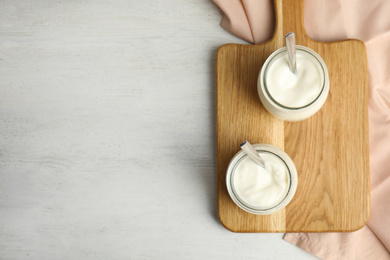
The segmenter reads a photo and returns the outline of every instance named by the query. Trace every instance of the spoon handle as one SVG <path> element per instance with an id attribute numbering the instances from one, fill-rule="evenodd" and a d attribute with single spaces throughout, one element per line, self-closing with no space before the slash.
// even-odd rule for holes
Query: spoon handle
<path id="1" fill-rule="evenodd" d="M 256 163 L 263 168 L 265 168 L 264 160 L 262 158 L 258 153 L 248 141 L 244 141 L 240 146 L 243 151 L 245 151 L 248 156 Z"/>
<path id="2" fill-rule="evenodd" d="M 286 45 L 289 61 L 289 65 L 291 72 L 293 72 L 295 74 L 297 70 L 296 65 L 296 53 L 295 40 L 295 36 L 294 32 L 291 32 L 287 34 L 286 33 L 285 38 Z"/>

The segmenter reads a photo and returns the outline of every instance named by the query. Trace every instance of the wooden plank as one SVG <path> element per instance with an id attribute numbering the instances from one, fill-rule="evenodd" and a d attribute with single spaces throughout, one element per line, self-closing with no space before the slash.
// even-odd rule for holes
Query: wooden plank
<path id="1" fill-rule="evenodd" d="M 220 47 L 217 53 L 216 67 L 217 111 L 217 175 L 219 216 L 223 225 L 230 230 L 237 232 L 315 232 L 336 231 L 340 232 L 351 231 L 361 228 L 368 219 L 370 210 L 369 191 L 368 138 L 368 104 L 367 61 L 365 47 L 362 42 L 355 40 L 327 43 L 316 42 L 308 38 L 303 28 L 303 2 L 299 0 L 290 1 L 284 0 L 275 0 L 276 18 L 276 27 L 274 36 L 269 42 L 258 45 L 245 45 L 229 44 Z M 265 110 L 257 96 L 257 77 L 264 62 L 271 53 L 284 45 L 284 33 L 295 31 L 297 43 L 311 48 L 321 55 L 328 67 L 330 79 L 330 90 L 328 98 L 322 109 L 315 116 L 300 122 L 285 122 L 274 117 Z M 229 161 L 239 149 L 239 144 L 244 140 L 248 140 L 252 143 L 268 143 L 283 149 L 290 155 L 297 167 L 299 179 L 297 192 L 293 200 L 283 211 L 267 216 L 258 216 L 247 213 L 237 207 L 227 193 L 225 178 Z"/>

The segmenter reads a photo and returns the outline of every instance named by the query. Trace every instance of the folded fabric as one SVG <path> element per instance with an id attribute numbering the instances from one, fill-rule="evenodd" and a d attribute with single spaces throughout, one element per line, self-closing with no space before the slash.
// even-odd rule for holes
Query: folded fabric
<path id="1" fill-rule="evenodd" d="M 390 1 L 386 0 L 365 1 L 361 0 L 350 1 L 346 0 L 305 0 L 304 15 L 305 30 L 310 38 L 320 41 L 333 41 L 353 38 L 365 41 L 368 58 L 369 96 L 369 127 L 370 149 L 371 199 L 371 218 L 365 227 L 358 231 L 349 233 L 289 233 L 284 236 L 285 240 L 323 259 L 390 259 L 390 133 Z M 212 0 L 225 12 L 221 22 L 222 27 L 246 41 L 257 44 L 271 39 L 274 29 L 274 17 L 273 2 L 269 0 L 228 0 Z"/>

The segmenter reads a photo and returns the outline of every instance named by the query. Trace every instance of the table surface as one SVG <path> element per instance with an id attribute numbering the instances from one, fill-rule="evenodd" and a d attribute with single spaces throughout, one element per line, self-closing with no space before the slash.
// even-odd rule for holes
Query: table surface
<path id="1" fill-rule="evenodd" d="M 220 223 L 217 217 L 215 99 L 215 57 L 217 48 L 224 43 L 245 43 L 218 27 L 222 14 L 211 1 L 142 1 L 126 0 L 16 1 L 0 1 L 0 243 L 0 255 L 5 259 L 317 259 L 302 250 L 282 240 L 283 234 L 242 234 L 229 232 Z"/>

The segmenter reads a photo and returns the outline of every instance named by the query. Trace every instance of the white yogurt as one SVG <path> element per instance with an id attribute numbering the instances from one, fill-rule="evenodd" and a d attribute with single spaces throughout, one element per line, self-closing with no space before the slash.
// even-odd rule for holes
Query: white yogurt
<path id="1" fill-rule="evenodd" d="M 282 209 L 288 205 L 292 199 L 297 189 L 298 177 L 296 168 L 291 158 L 281 149 L 271 145 L 265 144 L 254 144 L 253 147 L 263 158 L 265 162 L 265 170 L 253 162 L 243 150 L 239 151 L 232 159 L 229 164 L 227 169 L 226 180 L 227 190 L 234 203 L 246 212 L 258 215 L 265 215 L 272 214 Z"/>
<path id="2" fill-rule="evenodd" d="M 273 115 L 281 119 L 289 121 L 297 121 L 306 119 L 318 112 L 326 101 L 329 91 L 329 74 L 325 63 L 318 53 L 304 46 L 296 45 L 296 51 L 297 73 L 293 74 L 289 68 L 286 47 L 280 48 L 270 55 L 264 64 L 260 72 L 258 79 L 258 93 L 263 106 Z"/>
<path id="3" fill-rule="evenodd" d="M 284 162 L 276 156 L 270 153 L 264 152 L 259 152 L 265 163 L 265 169 L 256 164 L 254 161 L 247 156 L 240 162 L 235 171 L 233 178 L 234 188 L 238 195 L 244 203 L 254 208 L 268 209 L 273 207 L 280 203 L 285 198 L 288 191 L 289 178 L 288 177 L 288 170 Z"/>
<path id="4" fill-rule="evenodd" d="M 321 65 L 317 59 L 311 54 L 303 50 L 296 49 L 296 54 L 297 72 L 295 74 L 290 71 L 287 52 L 274 58 L 267 67 L 265 79 L 268 92 L 272 98 L 282 105 L 287 107 L 296 108 L 305 106 L 311 103 L 320 95 L 324 81 L 324 73 Z"/>

